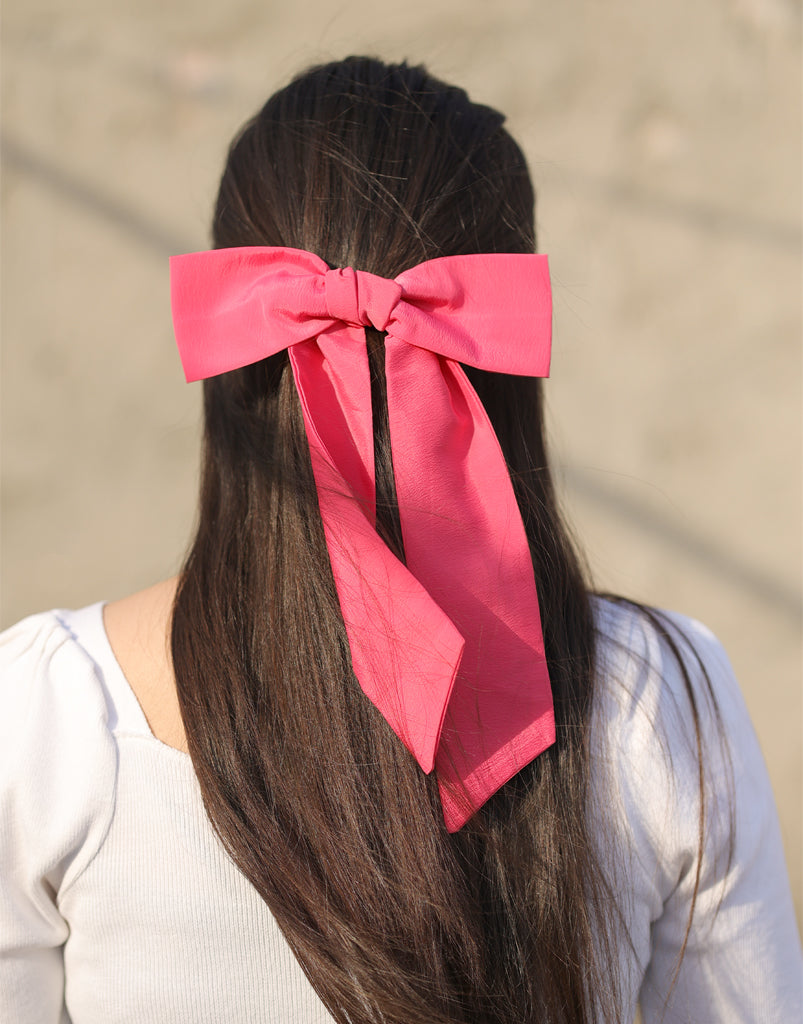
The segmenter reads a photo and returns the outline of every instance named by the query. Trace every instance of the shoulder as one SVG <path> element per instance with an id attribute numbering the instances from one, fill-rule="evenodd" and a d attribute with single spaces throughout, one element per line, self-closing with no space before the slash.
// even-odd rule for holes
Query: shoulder
<path id="1" fill-rule="evenodd" d="M 683 615 L 597 599 L 595 611 L 599 642 L 599 668 L 592 727 L 592 746 L 600 776 L 595 785 L 596 808 L 610 807 L 628 838 L 655 898 L 654 913 L 668 901 L 695 900 L 700 920 L 713 919 L 720 904 L 734 898 L 741 884 L 755 901 L 757 888 L 755 874 L 747 885 L 743 868 L 750 863 L 772 864 L 779 883 L 775 906 L 785 907 L 783 855 L 774 799 L 765 763 L 743 696 L 722 644 L 707 627 Z"/>
<path id="2" fill-rule="evenodd" d="M 696 757 L 701 741 L 720 747 L 723 734 L 752 732 L 752 726 L 728 656 L 719 640 L 705 625 L 684 615 L 606 598 L 594 598 L 594 616 L 597 638 L 598 680 L 595 709 L 602 722 L 623 731 L 647 745 L 669 744 L 671 751 L 686 748 Z"/>
<path id="3" fill-rule="evenodd" d="M 101 843 L 112 814 L 117 762 L 115 743 L 109 727 L 109 705 L 97 665 L 69 627 L 70 615 L 83 614 L 100 618 L 100 605 L 80 613 L 50 612 L 29 617 L 0 634 L 0 809 L 4 823 L 1 854 L 5 873 L 12 870 L 43 875 L 55 890 L 76 876 Z"/>
<path id="4" fill-rule="evenodd" d="M 699 805 L 702 785 L 712 826 L 718 817 L 724 818 L 735 775 L 765 776 L 763 759 L 744 699 L 724 648 L 714 634 L 700 622 L 680 614 L 597 597 L 595 601 L 598 665 L 592 732 L 597 749 L 615 775 L 615 785 L 629 804 L 640 807 L 639 816 L 649 821 L 658 832 L 671 807 L 683 807 L 686 826 L 696 836 L 695 808 Z"/>
<path id="5" fill-rule="evenodd" d="M 659 901 L 667 898 L 685 875 L 695 879 L 699 854 L 705 853 L 705 865 L 715 876 L 731 853 L 734 830 L 734 808 L 750 820 L 771 795 L 761 752 L 742 696 L 723 647 L 710 630 L 691 618 L 627 603 L 596 599 L 595 613 L 598 636 L 598 667 L 592 719 L 592 754 L 596 765 L 595 797 L 598 814 L 604 806 L 615 816 L 616 831 L 627 836 L 640 861 L 656 883 Z M 706 850 L 700 851 L 701 825 L 706 837 Z M 737 784 L 739 801 L 733 801 Z"/>
<path id="6" fill-rule="evenodd" d="M 106 720 L 106 707 L 101 687 L 97 686 L 97 675 L 95 663 L 69 625 L 72 612 L 52 611 L 28 617 L 0 634 L 0 698 L 4 712 L 0 717 L 0 758 L 7 760 L 12 750 L 27 738 L 28 731 L 49 724 L 63 732 L 81 728 L 88 716 L 100 724 Z M 80 614 L 100 616 L 100 605 L 83 610 Z"/>
<path id="7" fill-rule="evenodd" d="M 595 628 L 599 642 L 603 669 L 632 672 L 637 670 L 668 673 L 670 684 L 678 672 L 682 675 L 684 669 L 694 676 L 711 673 L 726 680 L 733 676 L 723 645 L 705 625 L 694 619 L 676 612 L 646 606 L 625 600 L 596 595 L 592 600 Z"/>

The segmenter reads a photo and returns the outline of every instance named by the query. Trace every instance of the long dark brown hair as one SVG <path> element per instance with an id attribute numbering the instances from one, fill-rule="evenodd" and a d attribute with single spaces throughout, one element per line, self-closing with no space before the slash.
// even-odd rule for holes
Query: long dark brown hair
<path id="1" fill-rule="evenodd" d="M 582 1022 L 616 1016 L 615 924 L 587 825 L 589 716 L 595 677 L 594 632 L 586 581 L 558 510 L 544 444 L 540 381 L 469 371 L 507 460 L 532 552 L 557 718 L 557 742 L 502 789 L 454 836 L 445 830 L 434 774 L 426 777 L 356 683 L 323 535 L 301 411 L 286 353 L 205 382 L 205 448 L 198 531 L 180 580 L 173 618 L 172 648 L 181 712 L 208 816 L 234 861 L 269 905 L 301 965 L 335 1020 L 352 1024 L 524 1024 L 528 1022 Z M 391 278 L 425 259 L 465 252 L 534 252 L 534 196 L 525 161 L 498 114 L 416 67 L 354 58 L 311 69 L 274 96 L 232 143 L 214 215 L 214 246 L 275 245 L 311 250 L 334 267 L 352 267 Z M 389 545 L 403 558 L 387 430 L 381 333 L 365 331 L 372 368 L 379 529 Z"/>

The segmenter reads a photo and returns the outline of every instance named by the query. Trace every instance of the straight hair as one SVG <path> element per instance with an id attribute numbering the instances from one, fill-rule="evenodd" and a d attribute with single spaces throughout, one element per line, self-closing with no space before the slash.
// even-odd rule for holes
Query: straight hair
<path id="1" fill-rule="evenodd" d="M 589 721 L 595 682 L 595 636 L 587 581 L 559 511 L 545 449 L 541 381 L 466 369 L 499 438 L 529 539 L 554 698 L 557 742 L 495 794 L 454 836 L 445 830 L 435 774 L 425 775 L 356 682 L 327 552 L 300 405 L 286 352 L 204 383 L 205 436 L 198 531 L 180 578 L 172 625 L 172 650 L 181 714 L 208 817 L 231 858 L 267 903 L 304 971 L 333 1018 L 345 1024 L 522 1024 L 617 1020 L 618 921 L 587 823 L 589 788 Z M 350 267 L 390 278 L 428 258 L 475 252 L 534 252 L 534 192 L 523 155 L 503 125 L 503 117 L 417 67 L 351 58 L 311 69 L 273 96 L 233 142 L 221 181 L 213 224 L 214 246 L 286 246 L 312 251 L 333 267 Z M 387 424 L 382 334 L 370 327 L 365 332 L 372 374 L 378 531 L 403 560 Z"/>

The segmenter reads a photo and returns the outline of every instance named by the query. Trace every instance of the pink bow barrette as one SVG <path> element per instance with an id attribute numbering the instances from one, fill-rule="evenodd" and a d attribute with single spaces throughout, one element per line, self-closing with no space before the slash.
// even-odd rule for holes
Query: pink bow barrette
<path id="1" fill-rule="evenodd" d="M 355 674 L 363 690 L 427 773 L 436 767 L 447 829 L 456 832 L 493 793 L 555 740 L 554 715 L 532 564 L 525 532 L 501 450 L 485 410 L 459 363 L 506 374 L 548 376 L 551 339 L 551 294 L 546 256 L 519 254 L 450 256 L 425 262 L 390 280 L 352 269 L 332 270 L 314 254 L 289 248 L 243 247 L 182 255 L 171 258 L 172 309 L 177 341 L 187 381 L 218 375 L 288 349 L 305 422 L 327 546 L 347 632 Z M 369 371 L 364 329 L 368 324 L 385 333 L 385 362 L 391 447 L 406 565 L 397 559 L 375 531 L 374 451 Z"/>

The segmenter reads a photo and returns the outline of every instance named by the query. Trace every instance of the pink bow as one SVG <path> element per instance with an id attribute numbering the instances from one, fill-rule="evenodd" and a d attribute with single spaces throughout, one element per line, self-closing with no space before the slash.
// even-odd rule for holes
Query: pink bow
<path id="1" fill-rule="evenodd" d="M 314 254 L 288 248 L 244 247 L 187 254 L 171 258 L 172 306 L 176 337 L 188 382 L 254 363 L 287 347 L 303 411 L 327 544 L 356 676 L 363 690 L 427 773 L 436 765 L 446 825 L 453 833 L 502 785 L 555 741 L 554 718 L 531 556 L 505 462 L 488 416 L 459 363 L 507 374 L 548 376 L 551 338 L 551 295 L 546 256 L 517 254 L 451 256 L 425 262 L 390 280 L 352 269 L 332 270 Z M 384 331 L 389 425 L 406 566 L 393 555 L 375 531 L 374 450 L 369 373 L 364 326 Z"/>

